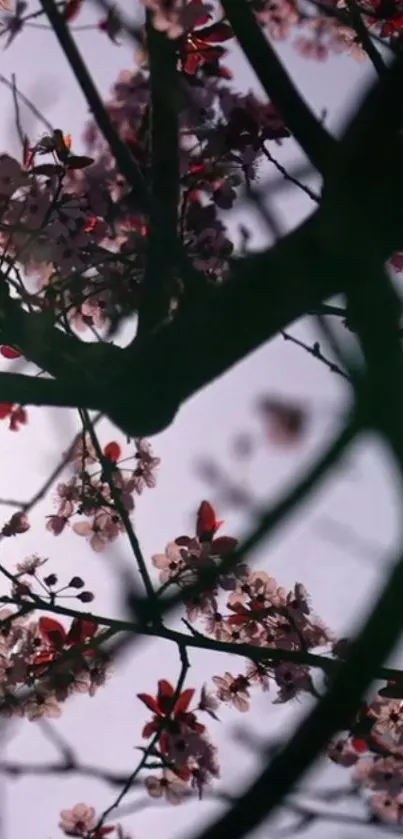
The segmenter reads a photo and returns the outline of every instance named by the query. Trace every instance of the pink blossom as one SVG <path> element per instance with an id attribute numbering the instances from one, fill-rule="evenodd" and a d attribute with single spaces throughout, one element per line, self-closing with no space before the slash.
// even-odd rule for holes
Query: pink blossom
<path id="1" fill-rule="evenodd" d="M 73 525 L 73 529 L 76 534 L 89 538 L 91 547 L 98 552 L 102 551 L 107 547 L 108 543 L 115 541 L 122 532 L 124 532 L 124 527 L 118 515 L 110 513 L 109 511 L 102 511 L 95 516 L 91 522 L 86 521 L 82 522 L 78 522 Z"/>
<path id="2" fill-rule="evenodd" d="M 181 571 L 185 569 L 185 563 L 183 559 L 181 548 L 174 542 L 167 544 L 164 554 L 158 554 L 153 556 L 151 560 L 153 565 L 160 571 L 159 580 L 163 584 L 176 577 Z"/>
<path id="3" fill-rule="evenodd" d="M 183 802 L 186 791 L 186 786 L 185 782 L 169 769 L 163 771 L 162 776 L 149 775 L 145 780 L 145 785 L 150 796 L 154 798 L 162 798 L 164 795 L 168 802 L 175 805 Z"/>
<path id="4" fill-rule="evenodd" d="M 327 751 L 328 757 L 334 762 L 345 767 L 350 767 L 357 764 L 358 758 L 359 757 L 357 753 L 352 747 L 350 741 L 346 738 L 336 737 L 331 740 L 328 746 Z M 364 763 L 362 760 L 360 765 Z"/>
<path id="5" fill-rule="evenodd" d="M 217 688 L 217 696 L 220 701 L 233 705 L 238 710 L 242 712 L 248 711 L 250 706 L 249 699 L 250 699 L 249 690 L 249 680 L 245 677 L 240 675 L 236 677 L 232 676 L 230 673 L 226 672 L 224 676 L 214 676 L 213 681 Z"/>
<path id="6" fill-rule="evenodd" d="M 138 494 L 141 494 L 145 487 L 152 488 L 156 487 L 156 472 L 161 461 L 160 458 L 154 456 L 151 444 L 145 438 L 138 438 L 135 440 L 136 452 L 135 457 L 138 462 L 133 472 L 133 478 L 135 482 L 135 487 Z"/>
<path id="7" fill-rule="evenodd" d="M 307 692 L 312 693 L 312 680 L 308 668 L 302 665 L 296 664 L 292 662 L 282 662 L 274 667 L 274 677 L 279 689 L 278 698 L 273 702 L 276 704 L 287 701 L 292 698 L 296 697 L 299 692 Z"/>
<path id="8" fill-rule="evenodd" d="M 380 792 L 370 797 L 369 802 L 371 808 L 376 816 L 378 816 L 380 820 L 389 824 L 400 824 L 403 820 L 403 794 L 394 796 L 390 794 Z"/>
<path id="9" fill-rule="evenodd" d="M 38 568 L 48 562 L 48 558 L 42 558 L 37 555 L 33 555 L 19 563 L 18 562 L 16 568 L 18 573 L 21 574 L 35 575 Z"/>
<path id="10" fill-rule="evenodd" d="M 62 810 L 60 814 L 60 819 L 59 826 L 67 835 L 76 836 L 84 836 L 92 830 L 96 826 L 95 808 L 83 803 L 78 803 L 70 810 Z"/>

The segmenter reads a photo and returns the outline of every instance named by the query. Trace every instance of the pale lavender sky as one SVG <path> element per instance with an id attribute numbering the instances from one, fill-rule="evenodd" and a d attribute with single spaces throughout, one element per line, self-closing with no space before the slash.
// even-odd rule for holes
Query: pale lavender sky
<path id="1" fill-rule="evenodd" d="M 335 428 L 348 394 L 344 383 L 301 350 L 279 338 L 251 356 L 227 375 L 192 399 L 181 411 L 172 427 L 152 441 L 156 454 L 162 458 L 158 487 L 139 498 L 134 522 L 146 557 L 163 550 L 168 541 L 184 532 L 191 532 L 195 510 L 209 491 L 197 473 L 197 463 L 203 456 L 215 459 L 231 476 L 249 486 L 263 502 L 271 499 L 301 472 Z M 263 543 L 252 558 L 256 568 L 264 568 L 286 587 L 298 580 L 307 585 L 315 609 L 336 633 L 345 634 L 366 612 L 387 564 L 387 549 L 397 542 L 399 521 L 393 471 L 383 449 L 368 437 L 352 450 L 346 463 L 274 538 L 267 549 Z M 134 747 L 141 744 L 140 730 L 148 712 L 135 698 L 137 691 L 154 692 L 159 677 L 175 680 L 180 669 L 176 648 L 167 642 L 143 643 L 117 668 L 107 687 L 93 699 L 78 697 L 68 703 L 56 727 L 69 741 L 82 761 L 129 772 L 138 758 Z M 28 30 L 2 56 L 1 71 L 6 77 L 16 72 L 18 84 L 55 125 L 72 134 L 78 146 L 87 108 L 51 32 Z M 117 615 L 121 604 L 114 571 L 119 562 L 133 562 L 124 538 L 103 556 L 93 554 L 85 542 L 70 532 L 56 539 L 44 530 L 44 516 L 53 510 L 51 498 L 36 507 L 32 529 L 23 537 L 2 543 L 1 561 L 12 571 L 17 561 L 35 552 L 49 557 L 49 568 L 66 578 L 78 572 L 96 592 L 94 611 Z M 4 839 L 57 839 L 59 811 L 84 800 L 101 810 L 110 804 L 117 793 L 99 782 L 75 776 L 28 778 L 0 783 Z M 46 476 L 78 426 L 73 412 L 30 409 L 30 424 L 15 437 L 0 424 L 0 497 L 28 498 Z M 235 469 L 231 441 L 237 432 L 259 429 L 253 406 L 259 393 L 285 394 L 311 404 L 314 413 L 307 437 L 299 450 L 280 451 L 268 446 L 254 464 L 239 475 Z M 233 791 L 244 783 L 257 762 L 234 738 L 235 727 L 243 723 L 262 738 L 287 732 L 308 706 L 304 703 L 272 707 L 273 695 L 255 694 L 252 711 L 244 721 L 238 713 L 222 708 L 222 723 L 211 723 L 211 733 L 220 750 L 223 778 L 217 788 Z M 331 127 L 338 124 L 348 102 L 355 101 L 368 68 L 342 56 L 321 64 L 300 58 L 288 44 L 279 48 L 293 77 L 317 112 L 328 107 Z M 170 808 L 149 803 L 148 807 L 124 820 L 135 839 L 181 839 L 214 814 L 216 805 L 208 801 Z M 131 68 L 132 47 L 113 48 L 99 33 L 83 32 L 76 37 L 100 88 L 106 94 L 120 69 Z M 24 721 L 13 728 L 6 756 L 20 761 L 53 759 L 56 755 L 35 724 Z M 188 685 L 198 687 L 226 669 L 241 673 L 243 661 L 199 651 L 193 654 Z M 304 194 L 293 192 L 283 193 L 279 206 L 285 231 L 294 226 L 311 208 Z M 3 148 L 18 153 L 9 128 L 12 121 L 11 97 L 6 88 L 0 87 L 3 116 L 0 138 Z M 363 547 L 334 544 L 328 518 L 344 523 L 362 537 Z M 252 522 L 234 510 L 220 509 L 226 521 L 225 532 L 241 536 Z M 308 839 L 353 835 L 353 829 L 321 824 L 307 832 Z M 321 767 L 320 782 L 348 784 L 348 771 Z M 236 80 L 243 89 L 257 86 L 249 69 L 236 57 Z M 275 153 L 281 162 L 295 160 L 295 147 L 291 142 Z M 312 324 L 305 322 L 293 327 L 292 334 L 313 340 Z M 99 429 L 103 444 L 115 436 L 107 421 Z M 78 21 L 85 23 L 95 18 L 90 4 Z M 141 790 L 129 793 L 128 802 L 145 798 Z M 28 131 L 42 133 L 42 128 L 27 121 Z M 273 836 L 271 827 L 259 830 L 260 836 Z M 124 5 L 128 15 L 133 9 L 128 2 Z"/>

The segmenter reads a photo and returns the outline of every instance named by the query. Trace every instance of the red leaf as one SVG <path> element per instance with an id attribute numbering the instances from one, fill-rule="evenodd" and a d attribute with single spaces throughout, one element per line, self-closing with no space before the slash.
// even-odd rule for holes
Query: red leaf
<path id="1" fill-rule="evenodd" d="M 66 164 L 67 168 L 72 169 L 82 169 L 94 163 L 94 159 L 90 157 L 86 156 L 81 156 L 71 155 L 66 159 Z"/>
<path id="2" fill-rule="evenodd" d="M 200 541 L 210 541 L 215 533 L 223 523 L 223 521 L 217 521 L 215 510 L 209 502 L 205 500 L 201 504 L 197 513 L 196 534 Z"/>
<path id="3" fill-rule="evenodd" d="M 174 708 L 174 714 L 175 716 L 179 714 L 187 711 L 188 707 L 193 698 L 195 691 L 194 689 L 186 689 L 180 696 L 177 701 Z"/>
<path id="4" fill-rule="evenodd" d="M 351 742 L 352 747 L 356 752 L 361 753 L 368 752 L 369 748 L 367 741 L 361 738 L 353 738 Z"/>
<path id="5" fill-rule="evenodd" d="M 232 626 L 241 626 L 249 621 L 250 617 L 247 613 L 239 613 L 241 614 L 237 614 L 229 616 L 227 620 L 227 623 Z"/>
<path id="6" fill-rule="evenodd" d="M 66 639 L 69 645 L 74 646 L 81 644 L 92 637 L 97 629 L 97 625 L 91 621 L 84 620 L 78 617 L 75 617 L 72 622 Z"/>
<path id="7" fill-rule="evenodd" d="M 165 699 L 170 699 L 174 696 L 175 692 L 174 688 L 171 683 L 164 679 L 158 680 L 158 701 L 160 702 Z"/>
<path id="8" fill-rule="evenodd" d="M 195 37 L 193 37 L 187 41 L 185 51 L 190 54 L 194 53 L 198 54 L 203 63 L 208 62 L 212 62 L 220 59 L 227 51 L 226 49 L 218 45 L 211 45 L 203 40 Z"/>
<path id="9" fill-rule="evenodd" d="M 115 463 L 118 461 L 121 455 L 121 449 L 117 442 L 113 441 L 107 444 L 104 448 L 103 453 L 106 458 Z"/>
<path id="10" fill-rule="evenodd" d="M 19 351 L 12 347 L 7 345 L 2 345 L 0 348 L 0 352 L 3 357 L 7 359 L 15 359 L 21 357 L 21 353 Z"/>
<path id="11" fill-rule="evenodd" d="M 55 660 L 55 656 L 54 653 L 49 651 L 50 652 L 45 652 L 41 653 L 36 656 L 35 655 L 34 663 L 35 665 L 48 664 Z"/>
<path id="12" fill-rule="evenodd" d="M 202 40 L 206 43 L 211 43 L 224 42 L 234 37 L 232 29 L 228 24 L 219 22 L 203 29 L 198 29 L 195 34 L 197 38 Z"/>
<path id="13" fill-rule="evenodd" d="M 38 622 L 39 631 L 45 641 L 50 644 L 53 648 L 60 649 L 63 645 L 66 639 L 66 632 L 62 624 L 51 618 L 45 617 L 41 617 Z"/>
<path id="14" fill-rule="evenodd" d="M 183 72 L 189 75 L 195 75 L 200 66 L 202 66 L 204 62 L 203 58 L 201 54 L 196 52 L 192 53 L 190 51 L 185 57 L 183 64 Z"/>
<path id="15" fill-rule="evenodd" d="M 137 694 L 137 698 L 145 704 L 148 709 L 154 713 L 159 714 L 160 712 L 159 705 L 156 699 L 152 696 L 148 694 L 144 693 L 139 693 L 141 694 Z"/>
<path id="16" fill-rule="evenodd" d="M 156 721 L 154 720 L 153 720 L 147 723 L 146 723 L 142 731 L 142 737 L 146 739 L 147 739 L 153 735 L 157 729 Z M 142 696 L 138 694 L 139 698 Z"/>
<path id="17" fill-rule="evenodd" d="M 13 409 L 13 403 L 1 402 L 0 403 L 0 419 L 4 419 L 10 415 Z"/>
<path id="18" fill-rule="evenodd" d="M 75 19 L 78 15 L 80 11 L 83 4 L 83 0 L 68 0 L 65 6 L 63 12 L 63 16 L 62 14 L 64 20 L 69 22 Z"/>

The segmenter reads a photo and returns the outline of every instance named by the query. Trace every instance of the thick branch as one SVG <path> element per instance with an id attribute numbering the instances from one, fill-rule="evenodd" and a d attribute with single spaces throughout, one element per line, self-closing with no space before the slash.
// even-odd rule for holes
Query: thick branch
<path id="1" fill-rule="evenodd" d="M 86 407 L 91 410 L 97 407 L 91 403 L 91 397 L 86 389 L 82 389 L 75 382 L 57 381 L 50 379 L 20 374 L 0 373 L 0 402 L 6 402 L 24 405 L 33 405 L 37 406 L 50 405 L 57 407 Z"/>
<path id="2" fill-rule="evenodd" d="M 52 375 L 69 383 L 72 395 L 77 394 L 77 405 L 82 405 L 82 393 L 85 388 L 89 407 L 104 411 L 122 430 L 134 436 L 146 436 L 159 432 L 169 425 L 181 404 L 294 321 L 326 299 L 341 290 L 342 279 L 333 262 L 326 264 L 317 241 L 317 213 L 311 218 L 269 250 L 235 263 L 231 280 L 212 291 L 210 296 L 191 311 L 178 316 L 124 351 L 110 345 L 83 342 L 58 330 L 45 315 L 25 312 L 15 302 L 13 316 L 7 319 L 3 334 L 8 342 L 17 345 L 24 355 Z"/>
<path id="3" fill-rule="evenodd" d="M 176 44 L 152 26 L 151 13 L 147 13 L 146 29 L 147 33 L 147 45 L 150 67 L 150 87 L 151 97 L 150 120 L 151 160 L 151 189 L 152 205 L 158 207 L 159 215 L 164 218 L 164 225 L 159 227 L 158 222 L 151 213 L 151 230 L 148 239 L 147 263 L 139 312 L 138 336 L 145 333 L 162 322 L 169 314 L 169 304 L 172 297 L 175 254 L 175 244 L 178 232 L 177 217 L 178 213 L 180 172 L 179 167 L 179 109 Z"/>

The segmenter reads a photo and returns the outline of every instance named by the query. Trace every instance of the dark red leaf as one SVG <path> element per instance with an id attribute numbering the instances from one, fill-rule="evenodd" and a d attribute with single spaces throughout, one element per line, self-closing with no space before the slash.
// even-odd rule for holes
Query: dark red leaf
<path id="1" fill-rule="evenodd" d="M 157 729 L 156 721 L 154 720 L 153 720 L 147 723 L 146 723 L 142 731 L 142 737 L 146 739 L 147 739 L 153 735 Z M 139 698 L 141 698 L 141 695 L 139 695 Z"/>
<path id="2" fill-rule="evenodd" d="M 42 164 L 32 167 L 31 172 L 36 175 L 42 175 L 50 177 L 53 175 L 61 175 L 64 171 L 64 167 L 60 165 L 56 164 L 52 164 Z"/>
<path id="3" fill-rule="evenodd" d="M 70 22 L 77 18 L 83 4 L 83 0 L 68 0 L 64 8 L 62 15 L 64 20 Z"/>
<path id="4" fill-rule="evenodd" d="M 218 43 L 227 41 L 234 37 L 232 29 L 227 23 L 216 23 L 202 29 L 197 29 L 195 36 L 206 43 Z"/>
<path id="5" fill-rule="evenodd" d="M 82 169 L 94 163 L 94 159 L 87 156 L 83 156 L 69 155 L 66 160 L 66 164 L 67 168 L 72 169 Z"/>
<path id="6" fill-rule="evenodd" d="M 173 698 L 175 692 L 174 688 L 171 683 L 164 679 L 158 680 L 158 701 L 160 704 L 161 700 Z"/>
<path id="7" fill-rule="evenodd" d="M 60 649 L 63 645 L 66 639 L 66 632 L 62 624 L 51 618 L 45 617 L 41 617 L 38 622 L 39 631 L 45 641 L 50 644 L 53 648 Z"/>
<path id="8" fill-rule="evenodd" d="M 154 697 L 148 694 L 144 693 L 139 693 L 141 694 L 137 694 L 137 698 L 145 704 L 147 708 L 157 715 L 160 711 L 158 702 Z"/>
<path id="9" fill-rule="evenodd" d="M 66 640 L 69 645 L 74 646 L 79 645 L 94 636 L 98 625 L 91 621 L 84 620 L 76 616 L 72 621 Z"/>
<path id="10" fill-rule="evenodd" d="M 200 541 L 209 541 L 223 523 L 223 521 L 217 521 L 215 510 L 209 502 L 205 500 L 201 504 L 197 513 L 196 534 Z"/>
<path id="11" fill-rule="evenodd" d="M 238 544 L 238 540 L 232 537 L 223 536 L 213 540 L 211 547 L 211 554 L 218 556 L 223 556 L 235 551 Z"/>
<path id="12" fill-rule="evenodd" d="M 195 691 L 194 689 L 186 689 L 180 696 L 177 701 L 175 705 L 174 712 L 175 715 L 186 712 L 193 698 Z"/>

